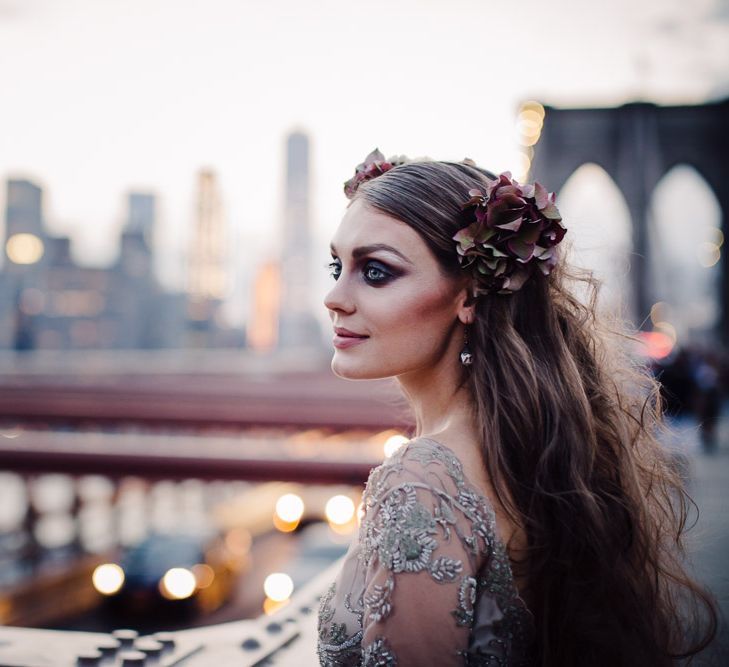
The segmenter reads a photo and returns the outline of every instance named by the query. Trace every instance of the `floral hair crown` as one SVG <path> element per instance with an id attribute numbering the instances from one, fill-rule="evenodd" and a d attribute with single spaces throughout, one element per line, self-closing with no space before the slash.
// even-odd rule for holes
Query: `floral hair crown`
<path id="1" fill-rule="evenodd" d="M 468 192 L 469 199 L 462 204 L 462 221 L 466 223 L 453 237 L 461 267 L 470 269 L 474 279 L 474 292 L 476 296 L 493 293 L 510 294 L 520 289 L 536 269 L 547 276 L 557 264 L 557 248 L 567 231 L 556 206 L 554 193 L 549 193 L 540 183 L 520 184 L 512 178 L 510 172 L 505 172 L 493 179 L 488 179 L 484 191 L 475 188 Z M 352 199 L 360 184 L 377 177 L 395 167 L 409 162 L 403 155 L 386 160 L 377 148 L 356 168 L 354 176 L 344 184 L 345 195 Z M 473 167 L 476 163 L 466 158 L 463 163 Z"/>
<path id="2" fill-rule="evenodd" d="M 376 147 L 365 159 L 363 162 L 356 166 L 354 176 L 344 183 L 344 192 L 348 199 L 352 199 L 358 188 L 362 183 L 377 177 L 395 167 L 408 162 L 408 159 L 404 156 L 394 156 L 386 160 L 383 154 Z"/>

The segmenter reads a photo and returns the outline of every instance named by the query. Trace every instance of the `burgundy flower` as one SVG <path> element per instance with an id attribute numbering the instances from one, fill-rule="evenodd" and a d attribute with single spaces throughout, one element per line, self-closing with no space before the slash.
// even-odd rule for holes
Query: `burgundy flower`
<path id="1" fill-rule="evenodd" d="M 404 156 L 394 156 L 386 160 L 383 154 L 376 147 L 365 159 L 363 163 L 357 165 L 354 176 L 344 183 L 344 192 L 348 199 L 352 199 L 361 183 L 374 178 L 407 161 Z"/>
<path id="2" fill-rule="evenodd" d="M 556 266 L 557 256 L 554 247 L 561 242 L 566 232 L 554 201 L 555 196 L 538 183 L 521 185 L 511 178 L 509 171 L 486 183 L 485 194 L 478 190 L 469 191 L 469 198 L 462 206 L 467 219 L 473 220 L 453 236 L 462 267 L 474 267 L 477 293 L 511 293 L 520 289 L 536 268 L 546 275 Z"/>

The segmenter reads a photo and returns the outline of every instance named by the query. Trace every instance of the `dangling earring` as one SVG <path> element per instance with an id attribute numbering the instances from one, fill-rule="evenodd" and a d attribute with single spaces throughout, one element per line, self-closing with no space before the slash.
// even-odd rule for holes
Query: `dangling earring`
<path id="1" fill-rule="evenodd" d="M 473 356 L 470 350 L 468 340 L 468 325 L 465 326 L 464 333 L 464 345 L 460 354 L 461 365 L 468 366 L 473 363 Z"/>

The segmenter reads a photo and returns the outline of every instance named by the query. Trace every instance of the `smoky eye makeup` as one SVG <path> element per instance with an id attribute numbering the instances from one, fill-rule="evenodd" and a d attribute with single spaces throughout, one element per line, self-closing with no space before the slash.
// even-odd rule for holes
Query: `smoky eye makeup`
<path id="1" fill-rule="evenodd" d="M 372 258 L 361 258 L 356 261 L 357 269 L 365 282 L 370 285 L 375 286 L 380 286 L 390 282 L 400 276 L 402 272 L 395 269 L 383 261 Z M 329 269 L 330 274 L 335 280 L 339 278 L 342 268 L 341 261 L 336 256 L 332 256 L 332 261 L 325 266 Z"/>
<path id="2" fill-rule="evenodd" d="M 330 276 L 336 280 L 339 276 L 341 272 L 341 264 L 337 258 L 333 258 L 333 260 L 324 266 L 329 270 Z"/>
<path id="3" fill-rule="evenodd" d="M 395 278 L 395 276 L 389 268 L 381 262 L 374 260 L 367 260 L 362 269 L 362 274 L 366 282 L 377 285 L 378 284 L 383 284 Z"/>

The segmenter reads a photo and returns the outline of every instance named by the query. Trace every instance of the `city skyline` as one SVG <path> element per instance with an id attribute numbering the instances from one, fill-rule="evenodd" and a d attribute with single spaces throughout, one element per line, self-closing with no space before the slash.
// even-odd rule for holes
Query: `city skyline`
<path id="1" fill-rule="evenodd" d="M 287 138 L 285 225 L 278 233 L 281 253 L 274 261 L 256 261 L 254 284 L 241 285 L 253 317 L 242 322 L 230 321 L 223 307 L 231 292 L 228 232 L 216 173 L 209 168 L 198 171 L 195 226 L 192 237 L 184 291 L 164 289 L 155 270 L 156 195 L 149 192 L 127 192 L 127 215 L 117 243 L 118 255 L 114 263 L 105 267 L 83 267 L 70 255 L 70 237 L 55 235 L 47 229 L 44 203 L 47 192 L 28 178 L 6 180 L 5 236 L 3 242 L 5 264 L 0 268 L 0 346 L 17 350 L 95 348 L 159 348 L 180 347 L 252 346 L 259 351 L 291 349 L 318 353 L 325 340 L 308 303 L 311 298 L 311 233 L 309 215 L 310 185 L 308 135 L 294 131 Z M 249 328 L 254 333 L 249 343 L 246 339 Z"/>

